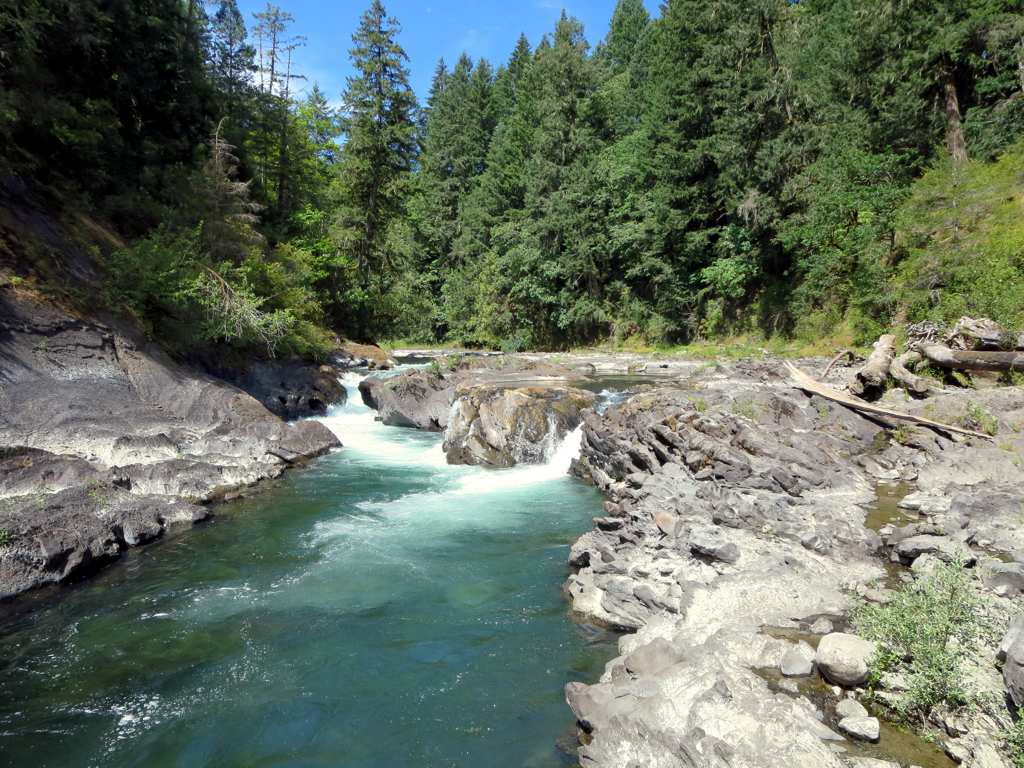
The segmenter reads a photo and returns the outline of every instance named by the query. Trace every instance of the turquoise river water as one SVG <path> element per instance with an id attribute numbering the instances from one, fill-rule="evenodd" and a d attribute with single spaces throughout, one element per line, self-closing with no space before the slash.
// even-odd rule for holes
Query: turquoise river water
<path id="1" fill-rule="evenodd" d="M 446 465 L 437 435 L 382 426 L 362 404 L 351 378 L 349 403 L 324 419 L 347 446 L 250 499 L 219 507 L 215 521 L 125 556 L 118 564 L 84 584 L 4 608 L 0 618 L 0 766 L 418 766 L 573 766 L 574 723 L 562 695 L 566 681 L 595 679 L 614 650 L 614 638 L 572 622 L 561 594 L 569 543 L 588 528 L 601 506 L 597 492 L 565 475 L 580 435 L 570 435 L 544 465 L 496 471 Z"/>

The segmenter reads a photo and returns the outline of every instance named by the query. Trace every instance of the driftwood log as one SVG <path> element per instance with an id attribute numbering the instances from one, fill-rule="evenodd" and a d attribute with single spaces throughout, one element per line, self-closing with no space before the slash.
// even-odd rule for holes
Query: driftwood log
<path id="1" fill-rule="evenodd" d="M 954 350 L 945 345 L 933 344 L 921 344 L 918 349 L 929 361 L 943 368 L 959 370 L 1001 372 L 1010 371 L 1024 371 L 1024 352 L 1016 351 L 990 351 Z"/>
<path id="2" fill-rule="evenodd" d="M 817 381 L 788 361 L 785 364 L 793 380 L 796 387 L 810 394 L 814 394 L 860 412 L 919 424 L 942 432 L 962 434 L 991 441 L 992 437 L 986 434 L 872 405 L 831 388 Z"/>
<path id="3" fill-rule="evenodd" d="M 928 379 L 913 373 L 910 369 L 922 360 L 921 354 L 913 351 L 908 351 L 895 358 L 890 367 L 890 373 L 893 379 L 903 387 L 909 394 L 919 397 L 927 396 L 932 391 L 932 386 Z"/>
<path id="4" fill-rule="evenodd" d="M 874 349 L 864 366 L 856 372 L 849 385 L 850 391 L 856 395 L 874 397 L 883 393 L 888 379 L 891 365 L 895 356 L 895 335 L 887 334 L 880 337 L 874 345 Z"/>

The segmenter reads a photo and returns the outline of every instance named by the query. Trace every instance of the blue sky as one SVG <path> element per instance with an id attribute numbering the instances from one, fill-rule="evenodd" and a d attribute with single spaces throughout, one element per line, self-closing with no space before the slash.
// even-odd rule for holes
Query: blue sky
<path id="1" fill-rule="evenodd" d="M 503 2 L 476 2 L 468 0 L 384 0 L 389 14 L 398 18 L 402 26 L 401 42 L 409 56 L 412 86 L 421 100 L 425 98 L 437 60 L 442 57 L 451 65 L 463 51 L 475 59 L 485 57 L 496 65 L 507 60 L 520 33 L 525 32 L 533 46 L 553 28 L 563 7 L 584 24 L 587 39 L 593 46 L 605 36 L 617 0 L 507 0 Z M 274 0 L 278 5 L 296 17 L 292 32 L 307 37 L 306 46 L 297 55 L 298 70 L 309 78 L 309 83 L 318 82 L 332 103 L 337 103 L 350 70 L 348 55 L 352 34 L 370 0 Z M 253 27 L 252 13 L 265 7 L 267 0 L 237 0 L 249 28 Z M 648 9 L 656 15 L 660 0 L 645 0 Z"/>

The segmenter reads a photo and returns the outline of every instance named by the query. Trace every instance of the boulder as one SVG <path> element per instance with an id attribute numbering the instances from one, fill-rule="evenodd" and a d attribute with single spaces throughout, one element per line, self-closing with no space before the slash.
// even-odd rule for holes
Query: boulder
<path id="1" fill-rule="evenodd" d="M 780 663 L 780 671 L 786 677 L 801 677 L 808 676 L 813 672 L 814 656 L 814 651 L 808 645 L 802 644 L 797 647 L 789 650 L 784 654 Z"/>
<path id="2" fill-rule="evenodd" d="M 1014 617 L 1010 622 L 1007 630 L 1000 644 L 997 654 L 997 659 L 1001 662 L 1005 660 L 1010 648 L 1019 638 L 1024 637 L 1024 613 Z"/>
<path id="3" fill-rule="evenodd" d="M 819 670 L 826 679 L 838 685 L 852 688 L 863 684 L 868 678 L 868 663 L 877 648 L 875 644 L 857 636 L 844 633 L 834 633 L 824 636 L 818 646 L 815 660 Z"/>
<path id="4" fill-rule="evenodd" d="M 359 390 L 364 403 L 377 411 L 382 422 L 390 426 L 405 427 L 437 432 L 444 431 L 447 426 L 455 389 L 454 382 L 442 376 L 439 372 L 428 369 L 414 369 L 386 378 L 371 375 L 359 383 Z"/>
<path id="5" fill-rule="evenodd" d="M 877 718 L 866 716 L 861 717 L 847 717 L 840 720 L 838 726 L 840 731 L 855 739 L 874 743 L 879 741 L 880 737 L 880 724 Z"/>
<path id="6" fill-rule="evenodd" d="M 1005 658 L 1003 668 L 1004 681 L 1011 699 L 1018 708 L 1024 705 L 1024 634 L 1017 628 L 1017 634 L 1010 642 L 1005 652 Z"/>
<path id="7" fill-rule="evenodd" d="M 545 462 L 568 433 L 579 426 L 584 409 L 593 407 L 597 397 L 591 392 L 563 386 L 537 386 L 510 388 L 492 384 L 459 387 L 443 445 L 449 464 L 466 464 L 496 467 L 509 467 L 520 463 L 537 464 Z"/>
<path id="8" fill-rule="evenodd" d="M 292 361 L 264 361 L 251 364 L 244 372 L 222 371 L 215 365 L 206 365 L 212 372 L 223 377 L 251 395 L 273 413 L 284 419 L 291 420 L 326 414 L 328 406 L 345 403 L 348 393 L 338 378 L 338 371 L 329 366 L 311 364 L 293 359 Z"/>
<path id="9" fill-rule="evenodd" d="M 679 662 L 681 658 L 680 654 L 671 643 L 663 638 L 657 638 L 649 643 L 637 649 L 624 658 L 623 662 L 625 667 L 630 673 L 638 676 L 655 675 Z"/>
<path id="10" fill-rule="evenodd" d="M 1011 598 L 1024 594 L 1024 564 L 1016 562 L 1008 563 L 996 562 L 987 566 L 983 582 L 999 596 Z"/>
<path id="11" fill-rule="evenodd" d="M 856 700 L 852 698 L 844 698 L 836 706 L 836 716 L 841 719 L 852 718 L 868 718 L 869 714 L 866 708 Z"/>
<path id="12" fill-rule="evenodd" d="M 922 534 L 903 539 L 896 545 L 895 552 L 903 562 L 910 563 L 923 554 L 931 554 L 946 563 L 950 563 L 960 559 L 965 565 L 971 565 L 976 561 L 976 557 L 965 544 L 945 536 Z"/>

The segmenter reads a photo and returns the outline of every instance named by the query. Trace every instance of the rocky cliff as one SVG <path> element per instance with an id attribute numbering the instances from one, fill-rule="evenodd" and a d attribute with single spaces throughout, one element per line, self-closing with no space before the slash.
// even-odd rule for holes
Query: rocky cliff
<path id="1" fill-rule="evenodd" d="M 24 291 L 8 287 L 0 293 L 0 596 L 9 596 L 40 585 L 73 579 L 116 557 L 124 549 L 159 537 L 168 526 L 200 520 L 207 514 L 204 504 L 224 497 L 241 488 L 279 475 L 287 468 L 339 445 L 332 433 L 317 422 L 285 423 L 248 394 L 229 384 L 177 364 L 126 324 L 84 316 Z"/>

